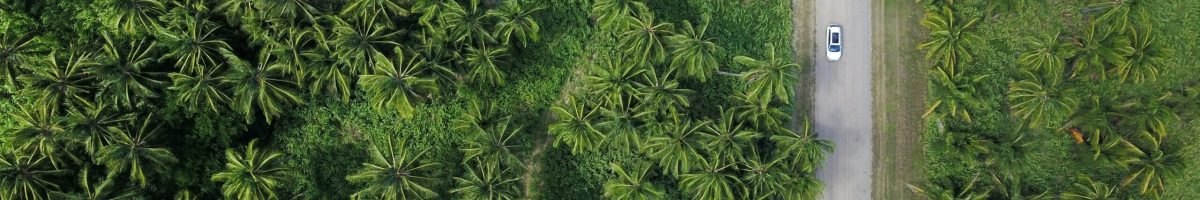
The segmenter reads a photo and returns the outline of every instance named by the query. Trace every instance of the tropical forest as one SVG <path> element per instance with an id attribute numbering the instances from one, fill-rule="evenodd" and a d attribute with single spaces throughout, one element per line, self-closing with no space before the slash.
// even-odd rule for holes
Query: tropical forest
<path id="1" fill-rule="evenodd" d="M 791 43 L 791 7 L 787 1 L 491 0 L 0 0 L 0 136 L 0 199 L 694 199 L 813 199 L 820 195 L 823 183 L 813 175 L 834 145 L 811 132 L 803 116 L 793 117 L 794 85 L 804 64 L 796 63 Z"/>
<path id="2" fill-rule="evenodd" d="M 1200 52 L 1199 26 L 1200 2 L 1167 0 L 1015 0 L 1009 1 L 923 0 L 918 3 L 924 13 L 919 23 L 929 32 L 917 47 L 927 72 L 928 92 L 922 137 L 925 159 L 925 180 L 908 185 L 921 199 L 1200 199 L 1200 176 L 1196 142 L 1200 137 Z"/>
<path id="3" fill-rule="evenodd" d="M 1200 1 L 1192 0 L 0 0 L 0 200 L 274 199 L 659 200 L 803 200 L 822 199 L 1049 200 L 1200 199 Z"/>

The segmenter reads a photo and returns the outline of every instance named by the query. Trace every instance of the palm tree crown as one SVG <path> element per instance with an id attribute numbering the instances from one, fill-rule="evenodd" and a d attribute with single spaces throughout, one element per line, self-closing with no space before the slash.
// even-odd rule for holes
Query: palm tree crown
<path id="1" fill-rule="evenodd" d="M 279 199 L 274 190 L 289 180 L 286 169 L 279 166 L 279 160 L 283 155 L 277 152 L 261 149 L 256 146 L 257 139 L 250 142 L 245 148 L 245 153 L 239 152 L 231 148 L 225 151 L 226 159 L 225 169 L 213 175 L 211 179 L 215 182 L 224 182 L 221 188 L 222 194 L 228 199 L 245 199 L 252 200 Z"/>

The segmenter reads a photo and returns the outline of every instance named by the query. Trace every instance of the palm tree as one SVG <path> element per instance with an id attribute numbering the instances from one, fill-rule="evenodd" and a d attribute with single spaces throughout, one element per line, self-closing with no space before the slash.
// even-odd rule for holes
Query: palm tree
<path id="1" fill-rule="evenodd" d="M 1168 125 L 1181 120 L 1176 113 L 1178 110 L 1163 103 L 1169 99 L 1171 94 L 1167 93 L 1156 97 L 1139 97 L 1128 100 L 1114 106 L 1117 112 L 1124 113 L 1122 116 L 1123 121 L 1126 121 L 1128 126 L 1134 129 L 1135 134 L 1140 134 L 1145 133 L 1153 136 L 1156 141 L 1162 141 L 1167 135 L 1170 130 Z"/>
<path id="2" fill-rule="evenodd" d="M 649 70 L 642 74 L 643 81 L 635 82 L 635 86 L 641 95 L 639 99 L 641 103 L 639 106 L 643 111 L 649 111 L 661 113 L 676 117 L 680 116 L 679 111 L 690 106 L 688 96 L 695 91 L 680 87 L 680 83 L 673 78 L 673 71 L 668 70 L 660 76 L 653 70 Z"/>
<path id="3" fill-rule="evenodd" d="M 511 164 L 521 163 L 516 156 L 516 152 L 520 147 L 518 141 L 513 140 L 517 134 L 522 132 L 522 127 L 509 128 L 509 121 L 505 120 L 485 131 L 477 132 L 467 140 L 464 148 L 460 149 L 464 154 L 463 162 L 474 160 L 484 164 L 490 163 Z"/>
<path id="4" fill-rule="evenodd" d="M 427 63 L 434 69 L 440 69 L 434 72 L 439 78 L 440 81 L 444 81 L 450 85 L 458 85 L 461 81 L 462 77 L 449 67 L 460 63 L 464 58 L 460 52 L 446 45 L 449 39 L 445 30 L 434 28 L 425 28 L 409 36 L 417 43 L 412 45 L 413 49 L 429 61 Z"/>
<path id="5" fill-rule="evenodd" d="M 195 76 L 181 73 L 171 73 L 167 75 L 173 80 L 173 85 L 167 89 L 177 92 L 175 98 L 178 104 L 185 106 L 188 111 L 195 112 L 200 112 L 207 108 L 214 113 L 218 113 L 221 107 L 232 100 L 225 91 L 222 83 L 226 83 L 225 77 L 218 74 L 219 69 L 211 69 Z"/>
<path id="6" fill-rule="evenodd" d="M 315 32 L 310 29 L 292 28 L 285 28 L 274 34 L 265 31 L 259 33 L 273 35 L 266 37 L 264 49 L 277 58 L 275 65 L 281 65 L 284 73 L 292 74 L 297 82 L 304 81 L 304 78 L 308 76 L 306 68 L 311 66 L 305 59 L 304 53 L 310 49 L 306 48 L 315 42 L 313 38 Z M 321 43 L 326 41 L 317 41 Z"/>
<path id="7" fill-rule="evenodd" d="M 625 63 L 625 59 L 617 55 L 610 55 L 608 56 L 602 56 L 599 61 L 593 64 L 589 74 L 584 78 L 586 82 L 591 94 L 603 99 L 603 103 L 607 105 L 611 105 L 627 97 L 640 95 L 635 86 L 638 80 L 647 70 L 637 66 Z"/>
<path id="8" fill-rule="evenodd" d="M 451 122 L 453 130 L 475 134 L 479 134 L 487 131 L 502 123 L 507 124 L 511 122 L 511 115 L 504 115 L 493 101 L 484 102 L 477 99 L 472 99 L 468 104 L 468 108 L 465 113 L 458 118 L 452 120 Z"/>
<path id="9" fill-rule="evenodd" d="M 449 192 L 461 195 L 463 199 L 482 200 L 513 200 L 518 198 L 518 185 L 520 178 L 513 177 L 512 172 L 507 168 L 501 169 L 500 163 L 482 163 L 467 168 L 467 173 L 462 177 L 453 177 L 459 186 Z"/>
<path id="10" fill-rule="evenodd" d="M 673 24 L 667 23 L 656 23 L 653 13 L 645 12 L 638 17 L 628 16 L 622 19 L 622 31 L 619 37 L 620 48 L 624 54 L 628 56 L 638 65 L 653 64 L 661 63 L 667 58 L 667 38 L 673 35 Z"/>
<path id="11" fill-rule="evenodd" d="M 1142 194 L 1150 194 L 1156 197 L 1160 196 L 1165 190 L 1165 179 L 1181 173 L 1185 165 L 1182 151 L 1176 148 L 1163 148 L 1161 139 L 1150 133 L 1143 132 L 1139 135 L 1150 144 L 1135 145 L 1136 147 L 1133 152 L 1136 159 L 1129 164 L 1129 171 L 1121 181 L 1121 186 L 1129 186 L 1132 184 Z"/>
<path id="12" fill-rule="evenodd" d="M 597 0 L 592 5 L 590 12 L 590 16 L 596 19 L 601 26 L 603 30 L 608 30 L 616 32 L 620 27 L 621 22 L 627 16 L 638 14 L 634 12 L 640 12 L 644 14 L 648 14 L 649 10 L 645 5 L 644 0 Z"/>
<path id="13" fill-rule="evenodd" d="M 59 191 L 51 191 L 49 195 L 56 199 L 75 200 L 129 200 L 140 199 L 137 192 L 128 188 L 121 190 L 114 189 L 114 183 L 112 178 L 106 178 L 100 181 L 98 185 L 93 185 L 89 175 L 89 168 L 84 168 L 78 174 L 79 178 L 78 180 L 79 186 L 85 191 L 81 192 L 77 192 L 67 193 Z"/>
<path id="14" fill-rule="evenodd" d="M 301 55 L 307 63 L 304 68 L 308 70 L 307 75 L 309 76 L 307 88 L 311 95 L 328 94 L 338 94 L 341 101 L 346 102 L 350 100 L 351 87 L 355 80 L 354 74 L 348 62 L 343 62 L 341 58 L 335 51 L 332 43 L 330 43 L 327 35 L 320 31 L 314 31 L 315 46 L 303 51 Z"/>
<path id="15" fill-rule="evenodd" d="M 255 0 L 255 7 L 259 8 L 269 19 L 281 19 L 290 22 L 294 21 L 298 16 L 310 22 L 315 22 L 315 16 L 319 16 L 318 10 L 310 4 L 310 0 Z M 356 1 L 352 3 L 361 3 L 361 1 Z"/>
<path id="16" fill-rule="evenodd" d="M 104 34 L 105 42 L 104 50 L 107 56 L 108 62 L 104 64 L 91 67 L 84 70 L 96 77 L 100 82 L 101 89 L 97 95 L 100 101 L 108 102 L 112 105 L 119 105 L 123 108 L 130 109 L 144 103 L 144 99 L 158 97 L 157 89 L 165 82 L 154 79 L 161 74 L 144 69 L 158 61 L 153 55 L 154 42 L 138 41 L 130 41 L 126 46 L 119 46 L 108 34 Z"/>
<path id="17" fill-rule="evenodd" d="M 152 147 L 149 140 L 160 131 L 161 123 L 153 122 L 155 116 L 151 114 L 123 129 L 112 129 L 112 144 L 101 148 L 97 155 L 96 161 L 106 166 L 109 171 L 109 177 L 116 174 L 128 172 L 131 180 L 137 181 L 140 186 L 144 188 L 147 186 L 146 170 L 159 173 L 164 172 L 169 165 L 173 164 L 178 161 L 173 154 L 165 148 Z"/>
<path id="18" fill-rule="evenodd" d="M 1112 69 L 1113 73 L 1120 77 L 1121 82 L 1131 81 L 1139 84 L 1148 81 L 1156 80 L 1162 69 L 1171 68 L 1167 61 L 1175 51 L 1168 46 L 1155 43 L 1151 26 L 1146 26 L 1143 31 L 1132 31 L 1132 39 L 1131 43 L 1133 50 L 1127 62 L 1118 65 Z"/>
<path id="19" fill-rule="evenodd" d="M 1111 28 L 1099 28 L 1093 24 L 1086 32 L 1084 36 L 1077 41 L 1080 50 L 1077 57 L 1070 77 L 1074 78 L 1080 75 L 1091 75 L 1093 79 L 1098 78 L 1102 80 L 1107 79 L 1106 66 L 1116 66 L 1125 65 L 1128 61 L 1127 57 L 1133 54 L 1135 50 L 1132 46 L 1131 40 L 1127 37 L 1121 35 Z"/>
<path id="20" fill-rule="evenodd" d="M 671 54 L 671 67 L 678 70 L 689 78 L 693 78 L 702 82 L 706 82 L 711 74 L 718 70 L 718 62 L 715 55 L 719 49 L 714 42 L 712 38 L 705 38 L 705 33 L 709 24 L 709 19 L 708 15 L 703 15 L 701 23 L 695 26 L 688 21 L 683 21 L 681 30 L 679 34 L 668 37 L 671 45 L 674 49 Z"/>
<path id="21" fill-rule="evenodd" d="M 81 144 L 89 155 L 95 155 L 101 148 L 110 144 L 111 134 L 123 123 L 133 120 L 133 116 L 128 113 L 121 113 L 112 111 L 110 106 L 103 104 L 99 104 L 78 109 L 74 109 L 70 110 L 66 123 L 70 125 L 66 132 L 72 135 L 71 137 L 74 142 Z"/>
<path id="22" fill-rule="evenodd" d="M 244 18 L 253 18 L 255 13 L 259 11 L 254 7 L 255 0 L 219 0 L 219 2 L 214 9 L 223 13 L 230 24 L 235 25 L 239 25 Z"/>
<path id="23" fill-rule="evenodd" d="M 1049 124 L 1053 126 L 1059 123 L 1069 113 L 1073 113 L 1078 105 L 1077 101 L 1071 97 L 1059 83 L 1054 72 L 1048 72 L 1042 76 L 1051 76 L 1048 78 L 1042 78 L 1032 72 L 1027 70 L 1022 70 L 1027 79 L 1010 83 L 1008 97 L 1012 114 L 1026 121 L 1029 126 L 1033 128 L 1041 128 L 1043 123 Z"/>
<path id="24" fill-rule="evenodd" d="M 142 30 L 154 30 L 158 28 L 157 15 L 161 13 L 164 8 L 164 4 L 158 0 L 108 0 L 105 5 L 111 10 L 103 13 L 112 15 L 104 18 L 107 25 L 117 29 L 125 34 L 134 34 L 138 33 Z"/>
<path id="25" fill-rule="evenodd" d="M 644 130 L 638 128 L 641 118 L 653 114 L 649 111 L 640 111 L 631 107 L 628 101 L 624 100 L 614 106 L 602 107 L 598 109 L 601 117 L 599 122 L 594 126 L 603 133 L 606 140 L 601 143 L 624 150 L 634 147 L 642 147 L 642 137 L 638 134 Z"/>
<path id="26" fill-rule="evenodd" d="M 342 10 L 340 15 L 366 23 L 374 23 L 379 22 L 388 26 L 397 18 L 406 16 L 410 13 L 398 1 L 386 0 L 350 0 Z"/>
<path id="27" fill-rule="evenodd" d="M 1004 176 L 1003 178 L 997 179 L 993 178 L 994 186 L 998 190 L 992 190 L 993 194 L 989 196 L 996 197 L 1000 197 L 1006 199 L 1041 200 L 1055 199 L 1043 189 L 1035 185 L 1034 186 L 1023 184 L 1022 185 L 1021 178 L 1013 176 Z"/>
<path id="28" fill-rule="evenodd" d="M 932 69 L 929 75 L 934 78 L 930 84 L 933 85 L 929 95 L 931 102 L 928 108 L 921 117 L 927 117 L 936 112 L 939 120 L 948 116 L 967 122 L 972 122 L 970 109 L 979 109 L 984 107 L 984 102 L 974 95 L 976 90 L 975 86 L 988 75 L 981 76 L 969 77 L 965 75 L 952 75 L 952 73 L 942 69 Z"/>
<path id="29" fill-rule="evenodd" d="M 934 144 L 936 148 L 944 148 L 943 151 L 956 152 L 947 157 L 957 158 L 960 161 L 972 166 L 979 166 L 987 160 L 986 156 L 993 154 L 996 146 L 996 142 L 977 133 L 971 133 L 958 130 L 949 130 L 951 129 L 940 125 L 938 130 L 935 134 L 934 138 L 938 138 Z"/>
<path id="30" fill-rule="evenodd" d="M 542 7 L 537 7 L 529 9 L 525 9 L 516 1 L 506 1 L 496 9 L 488 11 L 486 15 L 495 17 L 498 21 L 495 25 L 495 32 L 494 36 L 504 45 L 509 45 L 512 39 L 519 40 L 521 47 L 526 47 L 528 42 L 537 42 L 539 39 L 539 33 L 540 27 L 533 18 L 532 14 L 544 8 Z"/>
<path id="31" fill-rule="evenodd" d="M 393 49 L 396 56 L 390 60 L 377 53 L 376 58 L 378 62 L 375 66 L 375 74 L 367 75 L 360 75 L 358 84 L 367 91 L 367 97 L 370 101 L 373 108 L 378 110 L 395 109 L 401 118 L 411 118 L 414 111 L 412 104 L 423 100 L 432 98 L 439 93 L 440 89 L 435 79 L 418 77 L 427 67 L 424 59 L 397 47 Z"/>
<path id="32" fill-rule="evenodd" d="M 921 24 L 930 30 L 930 41 L 921 44 L 917 46 L 918 49 L 927 51 L 926 60 L 930 60 L 940 64 L 951 76 L 955 75 L 962 70 L 955 67 L 960 63 L 973 61 L 973 56 L 971 55 L 972 47 L 977 46 L 983 43 L 983 39 L 971 30 L 979 21 L 979 19 L 972 19 L 964 23 L 960 21 L 952 8 L 946 5 L 940 9 L 936 9 L 927 11 Z"/>
<path id="33" fill-rule="evenodd" d="M 737 189 L 742 187 L 743 183 L 734 175 L 727 171 L 734 164 L 724 164 L 720 161 L 715 160 L 711 162 L 705 159 L 700 159 L 700 163 L 704 168 L 687 174 L 679 175 L 679 186 L 683 189 L 693 194 L 693 199 L 702 200 L 729 199 L 733 199 Z"/>
<path id="34" fill-rule="evenodd" d="M 225 151 L 226 161 L 225 169 L 213 175 L 210 179 L 215 182 L 224 182 L 221 189 L 223 195 L 229 199 L 250 199 L 254 200 L 267 199 L 279 199 L 274 190 L 289 179 L 285 168 L 279 166 L 282 154 L 274 151 L 259 149 L 256 145 L 257 139 L 251 141 L 245 148 L 245 153 L 235 151 L 231 148 Z"/>
<path id="35" fill-rule="evenodd" d="M 411 7 L 411 13 L 420 13 L 419 23 L 427 29 L 437 29 L 440 27 L 435 27 L 434 20 L 440 18 L 442 13 L 452 4 L 457 4 L 457 2 L 453 0 L 416 0 Z"/>
<path id="36" fill-rule="evenodd" d="M 590 151 L 599 148 L 602 142 L 605 141 L 605 136 L 592 125 L 598 109 L 587 109 L 585 105 L 577 101 L 573 97 L 569 97 L 560 104 L 557 104 L 551 107 L 551 110 L 559 120 L 549 125 L 549 133 L 555 136 L 555 141 L 554 145 L 557 146 L 564 143 L 571 147 L 572 154 L 577 154 L 584 151 Z"/>
<path id="37" fill-rule="evenodd" d="M 33 40 L 39 31 L 31 31 L 21 35 L 15 35 L 16 29 L 8 29 L 8 31 L 0 32 L 0 75 L 3 79 L 2 86 L 11 86 L 15 87 L 17 83 L 16 78 L 27 71 L 21 66 L 37 59 L 32 53 L 36 49 Z"/>
<path id="38" fill-rule="evenodd" d="M 706 127 L 704 133 L 699 136 L 699 140 L 703 143 L 713 162 L 730 163 L 740 162 L 745 160 L 745 152 L 752 148 L 752 144 L 763 135 L 750 129 L 743 129 L 741 121 L 734 119 L 734 112 L 731 110 L 726 110 L 722 109 L 718 120 Z"/>
<path id="39" fill-rule="evenodd" d="M 60 150 L 60 142 L 66 129 L 65 120 L 59 116 L 55 115 L 52 111 L 45 107 L 32 106 L 26 105 L 19 105 L 17 111 L 12 114 L 18 124 L 15 129 L 11 130 L 10 140 L 5 144 L 13 144 L 17 149 L 13 150 L 28 150 L 35 154 L 39 154 L 39 159 L 46 159 L 57 168 L 59 166 L 57 156 Z"/>
<path id="40" fill-rule="evenodd" d="M 745 183 L 744 196 L 750 199 L 816 199 L 821 193 L 824 187 L 823 183 L 813 175 L 810 169 L 806 170 L 801 168 L 791 167 L 787 164 L 788 157 L 777 154 L 767 157 L 762 157 L 753 147 L 749 157 L 742 165 L 742 174 L 741 181 Z"/>
<path id="41" fill-rule="evenodd" d="M 797 78 L 793 73 L 801 69 L 800 65 L 789 62 L 783 58 L 777 57 L 775 46 L 769 43 L 765 45 L 766 53 L 765 60 L 759 60 L 745 56 L 737 56 L 733 58 L 735 62 L 752 68 L 749 71 L 743 72 L 740 76 L 747 84 L 748 89 L 747 94 L 751 96 L 765 100 L 776 99 L 787 104 L 791 103 L 790 99 L 793 94 L 790 86 L 796 82 Z"/>
<path id="42" fill-rule="evenodd" d="M 454 1 L 447 2 L 447 6 L 443 8 L 440 16 L 443 28 L 447 30 L 450 36 L 451 41 L 457 46 L 467 45 L 478 48 L 483 48 L 487 43 L 495 40 L 486 26 L 487 14 L 485 9 L 479 7 L 480 2 L 477 0 L 470 0 L 465 7 Z"/>
<path id="43" fill-rule="evenodd" d="M 1090 131 L 1088 144 L 1093 153 L 1092 160 L 1102 161 L 1105 163 L 1110 163 L 1122 168 L 1128 168 L 1128 166 L 1137 161 L 1138 157 L 1145 154 L 1136 146 L 1124 138 L 1112 132 L 1107 132 L 1103 129 L 1093 129 Z"/>
<path id="44" fill-rule="evenodd" d="M 1110 187 L 1102 182 L 1093 181 L 1090 177 L 1084 176 L 1076 176 L 1076 182 L 1072 184 L 1072 187 L 1060 195 L 1065 200 L 1117 200 L 1116 193 L 1116 188 Z"/>
<path id="45" fill-rule="evenodd" d="M 813 172 L 818 166 L 823 166 L 826 156 L 832 152 L 836 145 L 828 140 L 820 139 L 813 133 L 810 121 L 805 119 L 799 132 L 794 132 L 787 129 L 780 129 L 779 133 L 769 136 L 769 140 L 775 144 L 779 152 L 789 157 L 788 161 L 792 168 L 804 172 Z"/>
<path id="46" fill-rule="evenodd" d="M 704 147 L 697 139 L 703 132 L 704 127 L 708 126 L 711 122 L 702 120 L 698 122 L 686 119 L 681 122 L 677 122 L 667 125 L 665 132 L 661 134 L 649 137 L 646 146 L 641 150 L 651 159 L 657 160 L 665 175 L 681 175 L 690 171 L 702 162 L 703 158 L 699 151 Z"/>
<path id="47" fill-rule="evenodd" d="M 368 21 L 361 21 L 352 25 L 336 17 L 330 17 L 331 21 L 335 24 L 333 31 L 335 37 L 333 43 L 336 50 L 336 55 L 351 69 L 350 72 L 354 75 L 370 73 L 374 65 L 380 61 L 376 60 L 378 54 L 382 54 L 384 50 L 390 47 L 400 46 L 394 39 L 400 32 L 390 31 L 384 26 Z"/>
<path id="48" fill-rule="evenodd" d="M 790 115 L 778 109 L 779 105 L 773 105 L 771 99 L 762 99 L 753 97 L 745 91 L 737 91 L 734 95 L 734 100 L 737 104 L 732 109 L 736 114 L 738 119 L 745 121 L 751 124 L 755 127 L 762 130 L 775 129 L 775 127 L 782 127 L 783 121 L 787 121 L 790 117 Z"/>
<path id="49" fill-rule="evenodd" d="M 52 181 L 54 176 L 61 176 L 71 172 L 65 169 L 52 169 L 46 166 L 47 156 L 32 154 L 27 154 L 27 152 L 18 150 L 5 150 L 0 156 L 0 196 L 4 199 L 17 199 L 34 200 L 51 199 L 47 196 L 49 191 L 59 189 L 59 186 Z"/>
<path id="50" fill-rule="evenodd" d="M 231 65 L 233 71 L 224 78 L 225 84 L 232 84 L 233 98 L 232 107 L 242 113 L 248 123 L 254 119 L 254 111 L 257 107 L 269 125 L 273 118 L 281 114 L 284 104 L 302 103 L 295 90 L 296 84 L 283 78 L 282 66 L 270 64 L 272 60 L 270 54 L 260 54 L 257 67 L 251 67 L 242 62 Z"/>
<path id="51" fill-rule="evenodd" d="M 98 64 L 90 54 L 82 54 L 70 53 L 66 61 L 61 63 L 55 50 L 46 57 L 48 66 L 34 67 L 29 67 L 33 71 L 17 78 L 27 85 L 22 92 L 37 100 L 38 104 L 45 106 L 50 110 L 55 112 L 64 107 L 68 108 L 92 104 L 88 94 L 94 89 L 87 83 L 95 77 L 83 70 Z"/>
<path id="52" fill-rule="evenodd" d="M 665 192 L 660 188 L 646 179 L 651 165 L 645 164 L 634 164 L 631 169 L 626 169 L 620 164 L 613 162 L 609 162 L 610 168 L 617 175 L 617 179 L 607 180 L 603 186 L 604 196 L 607 199 L 620 200 L 644 200 L 661 199 L 665 198 Z"/>
<path id="53" fill-rule="evenodd" d="M 752 152 L 747 156 L 749 159 L 742 163 L 741 171 L 743 171 L 741 179 L 746 187 L 744 196 L 749 199 L 754 199 L 758 200 L 765 199 L 772 199 L 793 189 L 788 187 L 791 177 L 787 172 L 783 170 L 784 160 L 785 156 L 772 156 L 768 158 L 761 156 L 756 152 Z"/>
<path id="54" fill-rule="evenodd" d="M 1066 64 L 1066 60 L 1074 56 L 1076 52 L 1072 43 L 1063 42 L 1060 38 L 1061 33 L 1056 33 L 1052 35 L 1046 35 L 1046 37 L 1028 41 L 1027 46 L 1033 47 L 1033 50 L 1021 54 L 1018 61 L 1022 66 L 1031 71 L 1039 71 L 1045 73 L 1061 74 Z M 1059 79 L 1056 75 L 1048 78 Z"/>
<path id="55" fill-rule="evenodd" d="M 180 32 L 168 32 L 164 29 L 160 30 L 158 41 L 163 41 L 162 46 L 170 50 L 165 54 L 161 56 L 165 59 L 174 59 L 174 66 L 182 72 L 192 74 L 203 74 L 211 68 L 215 68 L 221 63 L 218 59 L 222 58 L 222 53 L 232 53 L 232 47 L 224 40 L 212 34 L 220 27 L 212 22 L 202 18 L 195 17 L 182 19 L 186 24 Z"/>
<path id="56" fill-rule="evenodd" d="M 796 169 L 785 169 L 785 171 L 791 172 L 790 177 L 787 182 L 790 189 L 778 192 L 782 192 L 781 196 L 785 199 L 817 199 L 821 194 L 824 188 L 824 183 L 812 173 L 799 173 L 800 171 Z"/>
<path id="57" fill-rule="evenodd" d="M 475 48 L 467 48 L 468 53 L 466 57 L 465 65 L 470 68 L 468 74 L 472 82 L 480 82 L 490 86 L 499 86 L 504 84 L 504 71 L 500 68 L 508 64 L 505 60 L 508 55 L 508 50 L 504 47 L 497 47 L 487 48 L 489 47 Z"/>
<path id="58" fill-rule="evenodd" d="M 983 200 L 988 198 L 987 194 L 991 191 L 990 187 L 982 186 L 977 185 L 979 176 L 976 174 L 969 180 L 965 182 L 959 182 L 946 179 L 937 180 L 926 184 L 922 186 L 907 185 L 911 191 L 932 200 Z"/>
<path id="59" fill-rule="evenodd" d="M 1119 29 L 1124 30 L 1127 28 L 1131 17 L 1138 19 L 1144 19 L 1146 16 L 1146 9 L 1141 0 L 1093 0 L 1092 3 L 1088 4 L 1088 7 L 1099 9 L 1106 10 L 1100 17 L 1095 19 L 1096 21 L 1107 22 L 1112 24 Z"/>
<path id="60" fill-rule="evenodd" d="M 388 137 L 385 144 L 372 145 L 369 149 L 370 157 L 370 162 L 362 164 L 363 168 L 354 174 L 347 176 L 346 179 L 352 183 L 365 183 L 366 187 L 353 194 L 352 199 L 364 198 L 394 200 L 415 198 L 424 199 L 436 197 L 436 193 L 427 186 L 436 179 L 420 175 L 438 166 L 438 163 L 422 163 L 421 159 L 426 151 L 422 150 L 415 154 L 409 154 L 406 140 L 401 140 L 397 143 L 394 138 Z"/>

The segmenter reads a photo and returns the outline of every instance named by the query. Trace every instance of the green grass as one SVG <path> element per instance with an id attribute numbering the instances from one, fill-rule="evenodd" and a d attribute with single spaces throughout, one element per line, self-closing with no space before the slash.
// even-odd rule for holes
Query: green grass
<path id="1" fill-rule="evenodd" d="M 873 60 L 873 85 L 874 134 L 873 199 L 917 199 L 906 186 L 920 181 L 923 161 L 921 137 L 923 126 L 921 115 L 924 110 L 925 90 L 925 66 L 922 55 L 914 48 L 925 36 L 926 32 L 918 23 L 922 16 L 918 4 L 908 0 L 874 0 L 873 17 L 874 56 Z"/>

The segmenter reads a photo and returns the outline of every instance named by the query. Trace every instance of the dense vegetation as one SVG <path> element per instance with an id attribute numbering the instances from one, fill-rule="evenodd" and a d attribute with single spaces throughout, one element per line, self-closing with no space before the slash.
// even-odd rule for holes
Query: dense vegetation
<path id="1" fill-rule="evenodd" d="M 812 174 L 833 145 L 789 119 L 797 66 L 786 43 L 791 32 L 787 1 L 720 2 L 698 1 L 578 0 L 414 0 L 67 0 L 59 1 L 0 1 L 0 110 L 12 116 L 0 119 L 0 199 L 469 199 L 734 199 L 808 199 L 820 194 L 821 184 Z"/>
<path id="2" fill-rule="evenodd" d="M 1198 160 L 1194 143 L 1200 134 L 1200 109 L 1200 60 L 1196 60 L 1200 45 L 1196 37 L 1200 4 L 1195 1 L 1130 0 L 1048 1 L 1017 0 L 1011 1 L 982 1 L 924 0 L 926 14 L 921 24 L 930 30 L 929 40 L 916 48 L 925 51 L 929 65 L 929 90 L 925 145 L 927 182 L 910 185 L 914 192 L 932 199 L 1195 199 L 1200 176 L 1194 170 Z"/>

